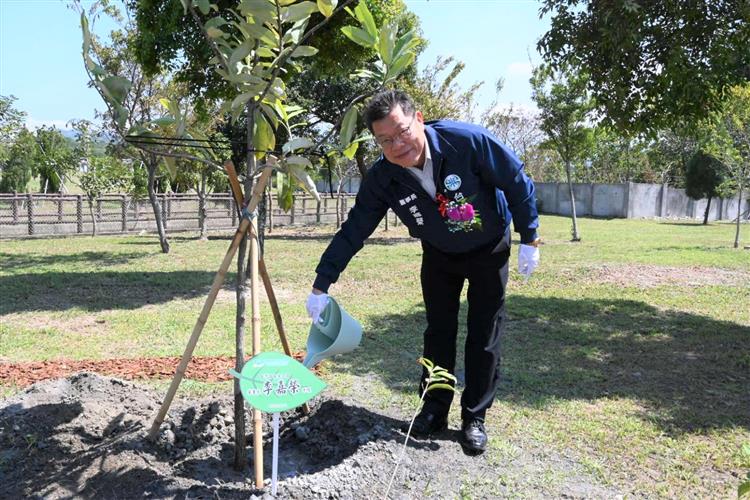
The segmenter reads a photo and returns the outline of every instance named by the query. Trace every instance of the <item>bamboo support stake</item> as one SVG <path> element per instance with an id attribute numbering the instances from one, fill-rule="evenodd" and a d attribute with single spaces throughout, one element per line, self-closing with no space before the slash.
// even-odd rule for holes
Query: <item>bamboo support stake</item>
<path id="1" fill-rule="evenodd" d="M 164 400 L 148 434 L 148 439 L 153 440 L 157 437 L 159 429 L 164 419 L 184 375 L 198 340 L 220 289 L 225 279 L 227 271 L 232 261 L 240 242 L 251 225 L 248 218 L 243 217 L 227 252 L 215 277 L 210 291 L 207 297 L 200 315 L 193 329 L 192 333 Z M 257 206 L 266 184 L 272 171 L 272 167 L 267 167 L 263 171 L 254 188 L 252 197 L 248 205 L 248 209 L 251 213 Z"/>
<path id="2" fill-rule="evenodd" d="M 251 221 L 250 254 L 251 296 L 252 323 L 253 345 L 252 354 L 255 356 L 261 353 L 261 335 L 259 289 L 259 244 L 257 236 L 256 220 Z M 256 485 L 257 489 L 262 489 L 264 481 L 263 472 L 263 446 L 262 423 L 262 415 L 261 411 L 257 409 L 253 409 L 253 419 L 254 429 L 253 434 L 254 442 L 253 446 L 254 450 L 254 462 Z"/>

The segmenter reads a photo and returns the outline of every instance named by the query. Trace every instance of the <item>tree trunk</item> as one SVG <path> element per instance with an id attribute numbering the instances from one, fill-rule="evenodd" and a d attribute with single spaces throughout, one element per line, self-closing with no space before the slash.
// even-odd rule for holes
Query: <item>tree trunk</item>
<path id="1" fill-rule="evenodd" d="M 267 191 L 267 206 L 266 210 L 268 218 L 268 233 L 271 234 L 273 230 L 274 221 L 273 218 L 272 191 L 270 187 L 270 182 Z"/>
<path id="2" fill-rule="evenodd" d="M 577 221 L 575 199 L 574 191 L 572 181 L 571 170 L 571 166 L 570 161 L 566 161 L 566 173 L 567 181 L 569 189 L 569 193 L 571 204 L 572 228 L 572 241 L 577 242 L 582 241 L 578 232 Z"/>
<path id="3" fill-rule="evenodd" d="M 93 199 L 89 197 L 88 200 L 88 204 L 92 221 L 92 237 L 96 236 L 97 234 L 97 224 L 96 217 L 94 213 L 93 203 Z"/>
<path id="4" fill-rule="evenodd" d="M 246 234 L 240 242 L 238 252 L 236 293 L 236 358 L 235 369 L 240 372 L 244 365 L 244 342 L 246 315 L 246 291 L 247 271 L 246 260 L 248 249 L 248 239 Z M 239 471 L 243 471 L 247 462 L 246 451 L 246 443 L 245 420 L 244 401 L 240 388 L 239 379 L 234 378 L 234 417 L 235 427 L 234 468 Z"/>
<path id="5" fill-rule="evenodd" d="M 336 226 L 338 229 L 341 225 L 343 220 L 342 191 L 343 185 L 343 180 L 339 179 L 336 192 L 337 192 L 336 203 Z"/>
<path id="6" fill-rule="evenodd" d="M 199 239 L 205 242 L 208 238 L 207 231 L 207 184 L 205 171 L 201 175 L 201 179 L 197 191 L 199 202 L 199 228 L 200 234 Z"/>
<path id="7" fill-rule="evenodd" d="M 358 148 L 355 157 L 357 167 L 362 180 L 365 178 L 367 171 L 367 167 L 365 161 L 364 152 L 362 148 Z"/>
<path id="8" fill-rule="evenodd" d="M 147 164 L 148 178 L 148 195 L 154 214 L 161 247 L 163 253 L 168 254 L 170 249 L 170 246 L 167 238 L 163 220 L 161 206 L 158 200 L 155 189 L 156 181 L 156 172 L 157 164 L 154 159 Z"/>
<path id="9" fill-rule="evenodd" d="M 736 230 L 734 244 L 734 248 L 739 248 L 740 227 L 742 215 L 742 203 L 743 187 L 743 183 L 740 178 L 739 187 L 738 204 L 737 213 Z"/>
<path id="10" fill-rule="evenodd" d="M 707 200 L 707 205 L 704 214 L 703 225 L 707 225 L 709 216 L 710 209 L 712 198 L 710 195 Z"/>

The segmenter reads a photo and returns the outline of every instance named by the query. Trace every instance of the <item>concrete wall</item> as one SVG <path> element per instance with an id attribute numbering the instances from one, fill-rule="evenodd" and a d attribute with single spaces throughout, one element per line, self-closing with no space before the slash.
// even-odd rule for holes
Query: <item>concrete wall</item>
<path id="1" fill-rule="evenodd" d="M 626 183 L 622 184 L 578 184 L 573 184 L 577 215 L 616 218 L 640 218 L 661 217 L 703 219 L 707 200 L 692 200 L 686 195 L 684 190 L 656 184 Z M 568 184 L 564 183 L 536 183 L 536 195 L 541 212 L 549 214 L 570 215 L 571 207 Z M 709 220 L 730 220 L 736 217 L 739 200 L 736 196 L 730 199 L 712 199 Z M 743 212 L 750 210 L 750 196 L 743 195 Z M 750 218 L 746 212 L 745 217 Z"/>

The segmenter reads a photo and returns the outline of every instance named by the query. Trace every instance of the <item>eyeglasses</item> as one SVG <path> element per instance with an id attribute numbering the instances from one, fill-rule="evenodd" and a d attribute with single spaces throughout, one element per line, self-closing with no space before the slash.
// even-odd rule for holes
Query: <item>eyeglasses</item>
<path id="1" fill-rule="evenodd" d="M 383 149 L 388 149 L 394 146 L 395 142 L 399 140 L 403 142 L 413 137 L 412 126 L 416 117 L 416 113 L 412 118 L 408 125 L 397 134 L 395 136 L 383 139 L 375 139 L 376 143 Z"/>

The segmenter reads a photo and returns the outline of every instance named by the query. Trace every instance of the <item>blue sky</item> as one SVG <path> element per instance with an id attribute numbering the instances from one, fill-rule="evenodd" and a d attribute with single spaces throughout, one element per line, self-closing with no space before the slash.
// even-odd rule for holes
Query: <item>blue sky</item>
<path id="1" fill-rule="evenodd" d="M 0 95 L 13 95 L 18 98 L 15 104 L 18 109 L 27 112 L 27 124 L 32 127 L 42 124 L 53 124 L 61 128 L 71 119 L 82 118 L 93 119 L 95 109 L 102 109 L 103 105 L 97 93 L 86 87 L 87 79 L 81 56 L 81 37 L 78 15 L 61 0 L 0 0 Z M 479 108 L 488 106 L 495 97 L 495 83 L 499 77 L 505 78 L 505 86 L 499 98 L 500 102 L 531 107 L 528 79 L 530 74 L 529 55 L 535 63 L 540 61 L 535 49 L 536 41 L 548 27 L 548 22 L 538 20 L 539 2 L 534 0 L 406 0 L 407 6 L 420 17 L 424 36 L 431 42 L 419 60 L 420 67 L 433 64 L 438 56 L 453 56 L 467 64 L 458 83 L 465 88 L 480 80 L 485 82 L 478 95 Z"/>

